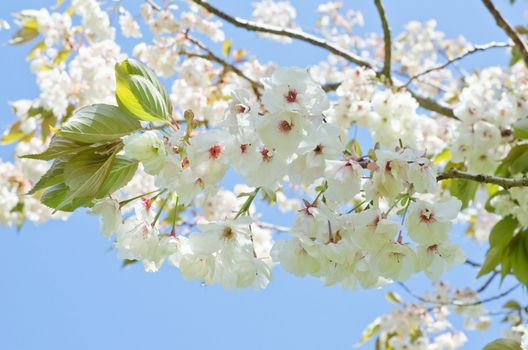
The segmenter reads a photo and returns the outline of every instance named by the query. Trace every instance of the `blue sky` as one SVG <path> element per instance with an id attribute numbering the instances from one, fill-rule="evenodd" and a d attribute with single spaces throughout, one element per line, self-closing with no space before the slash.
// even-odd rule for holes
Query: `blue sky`
<path id="1" fill-rule="evenodd" d="M 81 210 L 65 222 L 50 222 L 38 227 L 28 224 L 18 233 L 13 229 L 0 228 L 0 349 L 12 350 L 41 349 L 231 349 L 351 349 L 368 323 L 394 306 L 383 298 L 388 291 L 395 290 L 410 301 L 410 297 L 395 285 L 380 290 L 358 291 L 343 291 L 338 287 L 326 288 L 315 278 L 295 278 L 276 268 L 272 284 L 264 291 L 227 291 L 215 286 L 204 287 L 197 283 L 184 281 L 175 269 L 167 266 L 155 274 L 145 273 L 139 265 L 123 270 L 110 242 L 100 235 L 97 220 Z M 397 34 L 407 21 L 437 19 L 438 27 L 450 37 L 462 34 L 474 44 L 506 39 L 478 0 L 385 0 L 389 21 Z M 14 117 L 6 103 L 12 100 L 37 97 L 38 92 L 25 60 L 29 46 L 7 47 L 9 33 L 0 32 L 0 128 L 5 128 Z M 282 65 L 308 66 L 323 58 L 326 53 L 302 43 L 283 45 L 264 40 L 255 40 L 255 35 L 225 25 L 226 33 L 236 47 L 244 47 L 263 60 L 273 60 Z M 26 8 L 50 6 L 54 1 L 26 0 L 4 1 L 0 5 L 0 18 L 9 19 L 10 13 Z M 379 30 L 380 26 L 372 1 L 352 0 L 346 2 L 352 8 L 362 10 L 366 20 L 365 31 Z M 463 66 L 504 65 L 509 58 L 499 50 L 476 55 L 464 62 Z M 317 1 L 297 0 L 296 5 L 301 26 L 309 29 L 315 21 Z M 512 7 L 507 0 L 495 0 L 506 17 L 514 23 L 526 23 L 523 14 L 528 8 L 522 0 Z M 475 271 L 463 265 L 446 276 L 456 285 L 478 286 L 483 282 L 474 280 Z M 470 340 L 465 349 L 479 349 L 488 341 L 498 336 L 503 326 L 499 325 L 484 333 L 467 332 Z M 211 2 L 231 13 L 247 17 L 251 10 L 250 2 L 239 0 L 219 0 Z M 421 292 L 430 288 L 430 282 L 422 276 L 416 276 L 408 285 Z M 485 247 L 477 248 L 468 246 L 469 256 L 480 261 Z M 7 160 L 11 157 L 11 147 L 2 147 L 0 157 Z M 489 295 L 496 293 L 498 285 L 494 284 L 490 289 Z M 519 290 L 515 296 L 526 300 L 526 295 Z M 280 223 L 288 224 L 289 218 L 280 218 Z M 463 240 L 461 231 L 457 230 L 454 235 Z M 133 6 L 140 1 L 123 1 Z M 126 41 L 124 47 L 130 49 L 131 43 Z"/>

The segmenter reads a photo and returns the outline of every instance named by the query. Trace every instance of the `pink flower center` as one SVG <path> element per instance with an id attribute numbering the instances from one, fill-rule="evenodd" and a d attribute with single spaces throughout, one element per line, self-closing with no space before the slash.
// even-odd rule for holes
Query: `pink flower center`
<path id="1" fill-rule="evenodd" d="M 142 200 L 144 206 L 147 212 L 150 211 L 151 208 L 153 203 L 151 199 L 147 197 L 143 197 Z"/>
<path id="2" fill-rule="evenodd" d="M 241 153 L 244 154 L 248 151 L 247 150 L 248 144 L 241 144 L 240 147 Z"/>
<path id="3" fill-rule="evenodd" d="M 285 100 L 289 103 L 295 103 L 297 99 L 297 91 L 293 89 L 290 89 L 286 95 L 284 95 Z"/>
<path id="4" fill-rule="evenodd" d="M 428 247 L 427 246 L 427 251 L 429 254 L 438 253 L 438 246 L 439 245 L 435 244 L 433 245 L 432 245 Z"/>
<path id="5" fill-rule="evenodd" d="M 238 104 L 234 106 L 237 113 L 245 113 L 249 111 L 250 109 L 249 107 L 243 104 Z"/>
<path id="6" fill-rule="evenodd" d="M 420 222 L 428 224 L 434 221 L 435 221 L 435 217 L 433 213 L 429 208 L 426 208 L 422 210 L 420 214 Z"/>
<path id="7" fill-rule="evenodd" d="M 266 162 L 268 162 L 272 160 L 273 156 L 268 153 L 270 153 L 268 149 L 264 147 L 260 150 L 260 152 L 262 156 L 262 160 Z"/>
<path id="8" fill-rule="evenodd" d="M 391 172 L 392 168 L 392 161 L 387 161 L 385 167 L 385 171 L 387 172 Z"/>
<path id="9" fill-rule="evenodd" d="M 284 133 L 288 133 L 292 130 L 293 126 L 294 125 L 285 120 L 283 120 L 279 122 L 279 128 L 280 132 Z"/>
<path id="10" fill-rule="evenodd" d="M 221 146 L 217 144 L 218 145 L 215 145 L 209 149 L 209 157 L 213 159 L 217 159 L 223 151 Z"/>

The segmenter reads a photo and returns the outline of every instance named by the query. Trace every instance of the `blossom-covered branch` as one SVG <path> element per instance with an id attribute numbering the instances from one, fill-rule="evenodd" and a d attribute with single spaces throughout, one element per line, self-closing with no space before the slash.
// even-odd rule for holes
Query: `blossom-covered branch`
<path id="1" fill-rule="evenodd" d="M 316 36 L 304 32 L 299 30 L 294 30 L 261 24 L 236 17 L 234 17 L 224 12 L 213 6 L 204 0 L 190 0 L 199 5 L 211 13 L 221 18 L 235 26 L 252 31 L 284 36 L 304 41 L 321 48 L 325 49 L 334 54 L 358 65 L 373 68 L 374 64 L 353 53 Z"/>
<path id="2" fill-rule="evenodd" d="M 482 0 L 483 3 L 494 18 L 498 26 L 503 29 L 508 36 L 514 43 L 519 52 L 522 57 L 525 64 L 528 68 L 528 50 L 527 45 L 515 30 L 506 20 L 495 6 L 491 0 Z"/>
<path id="3" fill-rule="evenodd" d="M 440 70 L 445 68 L 454 63 L 472 54 L 479 51 L 484 51 L 493 48 L 500 48 L 511 47 L 511 43 L 495 42 L 491 42 L 483 45 L 476 45 L 468 49 L 463 53 L 451 59 L 440 65 L 427 69 L 422 72 L 411 77 L 403 86 L 406 87 L 410 85 L 413 81 L 417 79 L 434 71 Z"/>
<path id="4" fill-rule="evenodd" d="M 186 38 L 201 49 L 207 53 L 204 55 L 182 51 L 182 55 L 183 54 L 189 57 L 198 57 L 202 58 L 219 63 L 226 71 L 231 71 L 243 79 L 247 81 L 251 85 L 252 89 L 256 96 L 260 99 L 261 95 L 260 90 L 264 86 L 259 82 L 254 80 L 249 77 L 241 70 L 233 64 L 230 63 L 218 56 L 199 41 L 186 35 Z"/>
<path id="5" fill-rule="evenodd" d="M 487 298 L 476 300 L 477 301 L 465 302 L 456 300 L 450 301 L 434 300 L 423 297 L 413 292 L 406 284 L 402 282 L 397 283 L 410 295 L 423 303 L 427 303 L 437 305 L 446 306 L 451 305 L 461 307 L 465 307 L 479 305 L 488 303 L 493 301 L 498 300 L 508 295 L 517 289 L 522 284 L 516 284 L 503 292 L 500 293 Z"/>
<path id="6" fill-rule="evenodd" d="M 455 169 L 450 169 L 450 170 L 437 176 L 438 181 L 449 179 L 455 179 L 455 178 L 468 180 L 482 183 L 495 184 L 500 186 L 506 189 L 514 187 L 523 187 L 528 186 L 528 177 L 515 178 L 503 178 L 491 175 L 479 174 L 472 174 Z"/>
<path id="7" fill-rule="evenodd" d="M 300 31 L 260 24 L 236 17 L 234 17 L 222 11 L 203 0 L 190 0 L 201 6 L 205 9 L 230 23 L 238 27 L 244 28 L 251 31 L 266 33 L 292 38 L 304 41 L 327 50 L 330 52 L 351 62 L 364 67 L 374 68 L 374 64 L 359 56 L 353 53 L 316 36 Z M 448 117 L 457 119 L 454 115 L 452 109 L 433 100 L 421 96 L 410 90 L 409 91 L 421 106 L 428 110 L 433 111 Z M 381 73 L 377 72 L 377 77 L 381 76 Z"/>
<path id="8" fill-rule="evenodd" d="M 391 72 L 391 53 L 392 49 L 391 38 L 391 32 L 386 15 L 385 10 L 381 1 L 382 0 L 375 0 L 375 4 L 381 20 L 383 30 L 384 46 L 384 57 L 383 74 L 387 80 L 390 85 L 392 83 Z"/>

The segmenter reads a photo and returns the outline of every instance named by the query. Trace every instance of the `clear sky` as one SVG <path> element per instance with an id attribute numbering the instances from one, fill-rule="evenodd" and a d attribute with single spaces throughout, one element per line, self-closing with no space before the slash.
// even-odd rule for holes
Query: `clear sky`
<path id="1" fill-rule="evenodd" d="M 158 274 L 145 273 L 140 265 L 123 270 L 110 242 L 100 235 L 97 220 L 81 210 L 65 222 L 50 222 L 37 227 L 28 224 L 18 233 L 13 229 L 0 228 L 0 349 L 11 350 L 50 349 L 132 349 L 334 349 L 352 349 L 364 327 L 375 318 L 393 307 L 383 296 L 394 289 L 408 300 L 413 300 L 397 286 L 387 286 L 381 290 L 343 291 L 338 287 L 326 288 L 315 278 L 300 279 L 275 269 L 273 283 L 264 291 L 228 291 L 216 286 L 203 287 L 199 283 L 184 281 L 175 268 L 166 265 Z M 463 35 L 475 44 L 506 39 L 478 0 L 385 0 L 389 21 L 397 34 L 407 21 L 437 19 L 438 27 L 450 37 Z M 14 117 L 7 103 L 20 98 L 34 98 L 39 94 L 25 60 L 31 46 L 7 47 L 9 32 L 0 32 L 0 126 L 3 130 Z M 263 60 L 273 60 L 282 65 L 308 66 L 323 58 L 327 53 L 300 43 L 284 45 L 264 40 L 254 40 L 256 36 L 225 25 L 227 36 L 234 41 L 235 47 L 244 47 Z M 54 0 L 2 0 L 0 4 L 0 18 L 10 19 L 10 13 L 27 8 L 35 8 L 53 5 Z M 380 24 L 372 1 L 362 0 L 344 1 L 352 8 L 362 10 L 366 19 L 365 31 L 379 30 Z M 528 9 L 527 2 L 520 0 L 512 7 L 507 0 L 494 0 L 507 18 L 517 24 L 526 23 L 523 13 Z M 476 55 L 464 62 L 464 67 L 498 64 L 505 65 L 509 58 L 499 50 Z M 317 0 L 294 1 L 302 27 L 311 28 L 315 20 Z M 483 282 L 474 280 L 475 271 L 463 265 L 446 276 L 457 286 L 478 286 Z M 248 17 L 251 11 L 250 0 L 210 0 L 215 4 L 233 14 Z M 503 326 L 499 325 L 483 333 L 467 332 L 470 340 L 464 349 L 480 349 L 485 343 L 498 336 Z M 417 291 L 427 290 L 432 284 L 422 276 L 416 276 L 408 285 Z M 479 249 L 468 245 L 469 255 L 476 260 L 482 260 L 483 246 Z M 0 158 L 11 159 L 11 147 L 1 147 Z M 493 284 L 487 295 L 497 294 L 498 284 Z M 459 229 L 454 233 L 458 241 L 465 241 Z M 514 295 L 526 301 L 526 294 L 520 290 Z M 288 224 L 291 218 L 282 216 L 279 223 Z M 138 4 L 138 0 L 125 0 L 124 4 Z M 124 47 L 129 50 L 131 42 L 124 42 Z M 511 285 L 506 282 L 502 290 Z"/>

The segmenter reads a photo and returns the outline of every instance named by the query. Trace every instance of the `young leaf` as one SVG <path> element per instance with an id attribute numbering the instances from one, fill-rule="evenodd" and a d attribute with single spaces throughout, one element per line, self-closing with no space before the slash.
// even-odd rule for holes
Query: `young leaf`
<path id="1" fill-rule="evenodd" d="M 518 159 L 524 155 L 528 155 L 528 144 L 524 143 L 526 144 L 521 144 L 516 146 L 512 148 L 506 157 L 502 160 L 495 173 L 495 175 L 502 177 L 511 177 L 514 173 L 511 168 L 512 164 L 518 160 Z M 523 168 L 523 161 L 520 161 L 516 167 Z M 528 170 L 528 163 L 524 164 L 525 165 Z"/>
<path id="2" fill-rule="evenodd" d="M 371 324 L 369 324 L 363 332 L 361 336 L 360 341 L 361 344 L 366 342 L 379 332 L 381 328 L 381 322 L 380 318 L 376 318 Z"/>
<path id="3" fill-rule="evenodd" d="M 512 251 L 511 258 L 512 271 L 516 278 L 524 285 L 528 285 L 528 231 L 524 231 L 517 235 L 515 242 L 511 250 Z M 512 240 L 512 245 L 514 242 Z"/>
<path id="4" fill-rule="evenodd" d="M 50 160 L 61 157 L 67 156 L 78 153 L 89 148 L 91 145 L 74 141 L 60 136 L 54 135 L 51 140 L 50 144 L 47 150 L 39 154 L 34 154 L 24 155 L 19 158 L 26 158 L 44 160 Z"/>
<path id="5" fill-rule="evenodd" d="M 521 347 L 519 342 L 511 339 L 498 339 L 486 345 L 483 349 L 484 350 L 521 350 Z"/>
<path id="6" fill-rule="evenodd" d="M 139 119 L 149 121 L 163 121 L 172 114 L 172 103 L 169 95 L 164 87 L 152 70 L 140 62 L 132 59 L 127 59 L 120 64 L 116 64 L 116 78 L 117 82 L 116 91 L 116 98 L 121 108 L 127 110 Z"/>
<path id="7" fill-rule="evenodd" d="M 518 224 L 517 219 L 510 215 L 505 217 L 495 224 L 491 231 L 489 238 L 490 247 L 505 247 L 509 243 Z"/>
<path id="8" fill-rule="evenodd" d="M 121 71 L 126 71 L 128 74 L 141 76 L 149 81 L 155 86 L 156 90 L 160 92 L 167 106 L 170 113 L 172 113 L 172 104 L 170 96 L 161 82 L 157 77 L 155 73 L 151 69 L 141 62 L 130 58 L 121 63 L 120 67 Z"/>
<path id="9" fill-rule="evenodd" d="M 70 196 L 72 191 L 63 183 L 61 183 L 50 187 L 46 190 L 41 198 L 41 202 L 45 205 L 53 209 L 59 209 L 59 205 L 61 211 L 72 212 L 76 209 L 83 206 L 87 206 L 90 204 L 90 200 L 82 198 L 73 200 L 68 203 L 61 206 L 61 203 L 69 196 Z"/>
<path id="10" fill-rule="evenodd" d="M 115 157 L 115 153 L 106 158 L 95 155 L 90 155 L 88 151 L 83 153 L 69 160 L 64 169 L 65 183 L 71 191 L 68 193 L 55 209 L 60 210 L 71 205 L 77 201 L 82 201 L 90 203 L 98 193 L 110 170 Z"/>
<path id="11" fill-rule="evenodd" d="M 75 112 L 73 116 L 66 122 L 60 130 L 59 135 L 75 141 L 87 143 L 95 143 L 112 141 L 129 134 L 141 128 L 140 122 L 117 107 L 111 105 L 99 104 L 83 107 Z"/>
<path id="12" fill-rule="evenodd" d="M 38 191 L 64 182 L 64 167 L 66 162 L 61 159 L 56 159 L 48 170 L 39 180 L 34 186 L 27 194 L 32 195 Z"/>
<path id="13" fill-rule="evenodd" d="M 477 276 L 478 277 L 485 275 L 494 270 L 499 263 L 501 263 L 501 259 L 503 255 L 503 249 L 499 247 L 493 247 L 488 250 L 486 254 L 485 260 L 478 273 Z"/>
<path id="14" fill-rule="evenodd" d="M 521 139 L 528 139 L 528 117 L 523 119 L 519 120 L 512 125 L 514 133 L 514 136 Z"/>
<path id="15" fill-rule="evenodd" d="M 471 181 L 463 179 L 452 179 L 450 186 L 450 193 L 462 201 L 462 209 L 466 208 L 473 199 L 475 195 L 478 188 L 478 182 Z"/>
<path id="16" fill-rule="evenodd" d="M 153 84 L 144 78 L 137 76 L 118 76 L 116 92 L 116 96 L 119 106 L 141 120 L 148 121 L 163 122 L 170 115 L 161 95 L 155 88 Z"/>
<path id="17" fill-rule="evenodd" d="M 138 165 L 138 161 L 122 156 L 117 156 L 108 175 L 104 181 L 96 195 L 96 198 L 101 198 L 105 196 L 114 192 L 127 184 L 131 180 L 135 173 L 137 169 Z"/>

